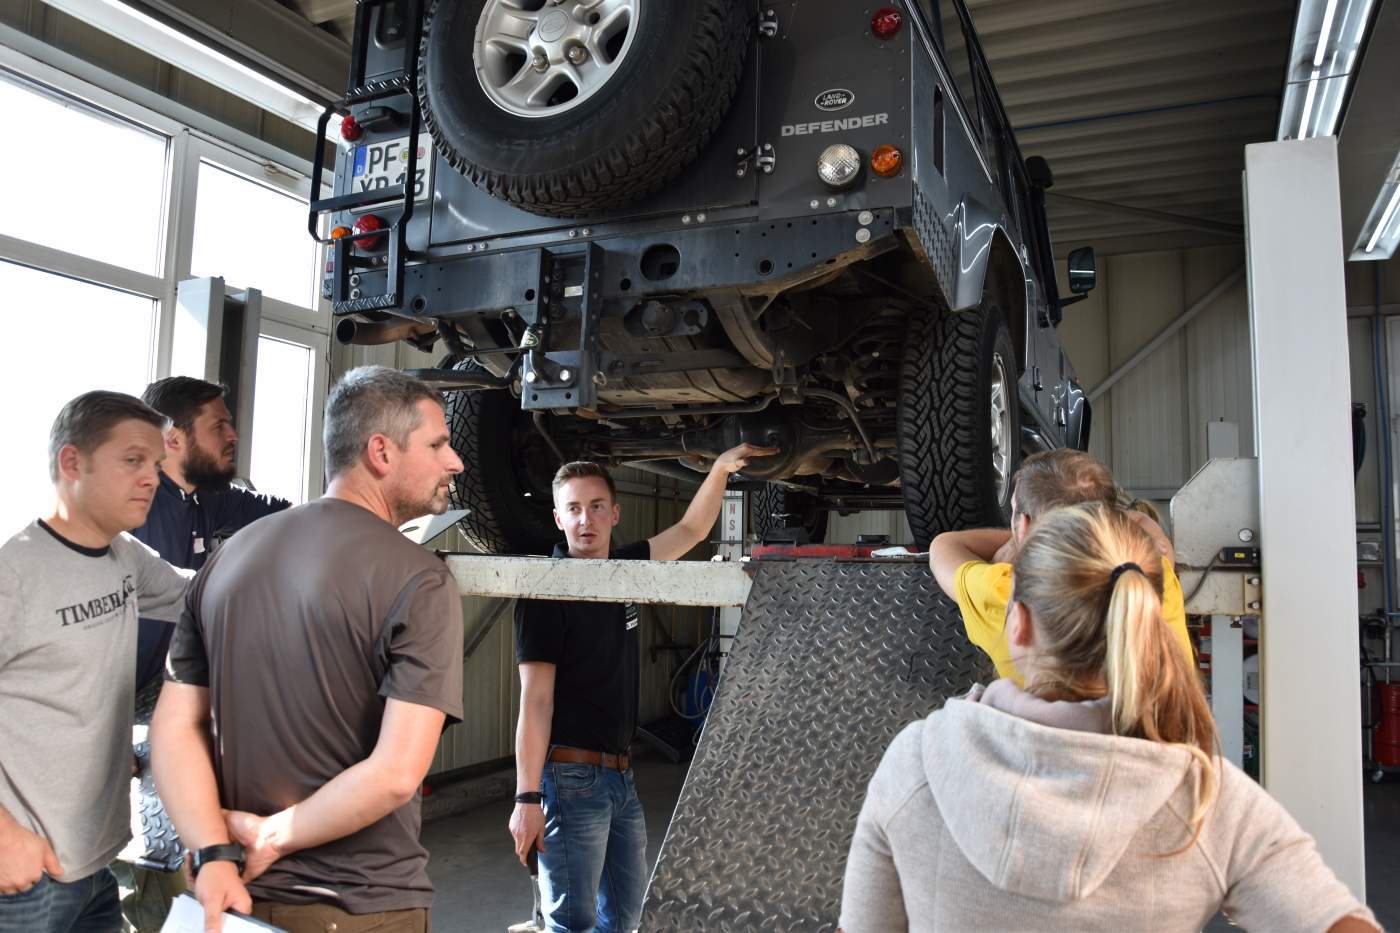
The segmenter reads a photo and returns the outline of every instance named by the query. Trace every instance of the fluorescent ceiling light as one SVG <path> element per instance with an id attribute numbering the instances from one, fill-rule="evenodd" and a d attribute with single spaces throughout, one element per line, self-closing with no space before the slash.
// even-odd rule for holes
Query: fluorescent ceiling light
<path id="1" fill-rule="evenodd" d="M 297 91 L 251 68 L 218 50 L 206 45 L 159 20 L 116 0 L 45 0 L 48 4 L 257 106 L 314 132 L 322 111 L 321 106 Z M 333 117 L 327 133 L 330 138 L 338 138 L 338 119 Z"/>
<path id="2" fill-rule="evenodd" d="M 1335 13 L 1338 0 L 1327 0 L 1326 6 L 1317 42 L 1313 65 L 1315 69 L 1321 68 L 1327 49 L 1327 40 Z"/>
<path id="3" fill-rule="evenodd" d="M 1375 5 L 1375 0 L 1301 0 L 1295 25 L 1277 134 L 1278 139 L 1302 139 L 1337 134 L 1349 88 Z"/>
<path id="4" fill-rule="evenodd" d="M 1400 154 L 1387 174 L 1378 196 L 1359 234 L 1349 259 L 1364 261 L 1374 261 L 1391 259 L 1400 243 Z"/>

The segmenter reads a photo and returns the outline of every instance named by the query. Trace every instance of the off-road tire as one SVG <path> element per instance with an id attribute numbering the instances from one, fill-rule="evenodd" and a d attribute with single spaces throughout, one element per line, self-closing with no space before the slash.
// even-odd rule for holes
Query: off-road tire
<path id="1" fill-rule="evenodd" d="M 1014 393 L 1019 366 L 1002 310 L 988 299 L 979 311 L 914 313 L 910 318 L 910 338 L 902 364 L 897 428 L 898 458 L 905 511 L 917 545 L 924 548 L 941 532 L 975 527 L 1008 526 L 1010 517 L 1009 489 L 999 497 L 992 467 L 990 397 L 992 355 L 1000 352 L 1010 381 L 1010 476 L 1020 462 L 1020 409 Z"/>
<path id="2" fill-rule="evenodd" d="M 750 514 L 753 532 L 762 540 L 767 533 L 786 527 L 799 527 L 806 530 L 811 544 L 824 542 L 830 513 L 819 507 L 819 503 L 811 495 L 790 490 L 780 484 L 768 483 L 750 493 Z"/>
<path id="3" fill-rule="evenodd" d="M 626 205 L 660 188 L 695 160 L 727 113 L 739 83 L 748 42 L 751 5 L 737 0 L 654 0 L 638 19 L 633 45 L 606 86 L 578 106 L 554 117 L 526 118 L 502 110 L 486 96 L 475 73 L 470 51 L 484 0 L 433 0 L 423 26 L 419 88 L 424 122 L 445 159 L 486 193 L 536 214 L 555 217 L 580 216 Z"/>
<path id="4" fill-rule="evenodd" d="M 505 390 L 459 390 L 446 393 L 446 417 L 453 447 L 465 469 L 456 475 L 449 496 L 451 508 L 469 510 L 458 526 L 470 544 L 484 553 L 537 555 L 549 554 L 554 544 L 564 539 L 554 522 L 548 481 L 539 476 L 539 464 L 555 462 L 515 396 Z M 478 368 L 473 361 L 452 367 L 459 369 Z"/>

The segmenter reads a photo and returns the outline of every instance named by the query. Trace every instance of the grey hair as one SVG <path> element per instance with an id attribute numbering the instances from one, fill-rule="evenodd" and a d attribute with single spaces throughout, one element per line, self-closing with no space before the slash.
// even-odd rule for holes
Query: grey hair
<path id="1" fill-rule="evenodd" d="M 334 478 L 352 468 L 360 459 L 372 435 L 383 434 L 401 449 L 407 446 L 409 435 L 420 426 L 422 419 L 416 404 L 426 399 L 442 406 L 442 397 L 424 382 L 405 373 L 383 366 L 375 365 L 358 367 L 349 371 L 332 387 L 325 405 L 323 435 L 325 454 L 325 468 L 328 478 Z"/>
<path id="2" fill-rule="evenodd" d="M 79 395 L 64 405 L 52 424 L 49 445 L 49 466 L 51 479 L 56 482 L 59 475 L 59 458 L 63 447 L 72 445 L 86 456 L 104 443 L 117 424 L 129 420 L 142 421 L 164 431 L 169 422 L 165 416 L 134 396 L 108 390 L 96 390 Z"/>

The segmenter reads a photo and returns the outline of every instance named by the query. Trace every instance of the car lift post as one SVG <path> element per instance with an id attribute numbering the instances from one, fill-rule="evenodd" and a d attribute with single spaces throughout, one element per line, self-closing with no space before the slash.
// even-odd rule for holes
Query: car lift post
<path id="1" fill-rule="evenodd" d="M 716 555 L 717 559 L 736 564 L 742 559 L 744 550 L 744 539 L 746 531 L 745 494 L 742 490 L 730 490 L 725 493 L 718 525 L 719 539 Z M 737 632 L 742 613 L 738 607 L 719 608 L 719 651 L 726 656 Z"/>
<path id="2" fill-rule="evenodd" d="M 1261 627 L 1261 783 L 1316 840 L 1321 856 L 1358 899 L 1365 901 L 1361 731 L 1358 673 L 1355 501 L 1349 415 L 1351 406 L 1344 267 L 1336 141 L 1335 137 L 1254 144 L 1245 148 L 1245 210 L 1259 486 L 1264 623 Z"/>

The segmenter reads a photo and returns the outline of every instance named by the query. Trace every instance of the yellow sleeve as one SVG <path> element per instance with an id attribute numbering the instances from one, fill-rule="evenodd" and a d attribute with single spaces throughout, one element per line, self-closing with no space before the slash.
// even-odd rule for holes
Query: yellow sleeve
<path id="1" fill-rule="evenodd" d="M 1019 685 L 1023 685 L 1023 679 L 1012 663 L 1005 635 L 1005 619 L 1011 591 L 1012 567 L 1007 563 L 989 563 L 981 561 L 968 561 L 957 568 L 955 579 L 955 597 L 969 640 L 991 658 L 999 676 L 1013 679 Z"/>
<path id="2" fill-rule="evenodd" d="M 1196 662 L 1187 628 L 1183 594 L 1180 582 L 1169 559 L 1163 556 L 1163 592 L 1162 613 L 1164 621 L 1170 626 L 1189 663 L 1194 666 Z"/>

